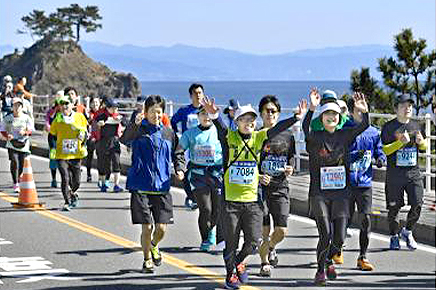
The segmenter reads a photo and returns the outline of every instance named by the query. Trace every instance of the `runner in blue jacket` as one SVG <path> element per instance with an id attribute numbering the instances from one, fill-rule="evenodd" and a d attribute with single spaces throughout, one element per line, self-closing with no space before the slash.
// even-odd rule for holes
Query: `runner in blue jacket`
<path id="1" fill-rule="evenodd" d="M 165 107 L 165 100 L 156 94 L 147 98 L 144 103 L 144 113 L 138 114 L 134 122 L 129 124 L 120 140 L 124 144 L 131 143 L 132 153 L 132 164 L 127 175 L 127 188 L 131 193 L 131 212 L 133 224 L 142 224 L 141 242 L 144 255 L 143 271 L 147 273 L 154 273 L 154 266 L 161 266 L 162 256 L 159 250 L 158 245 L 165 233 L 167 224 L 173 224 L 173 205 L 170 191 L 171 181 L 171 163 L 173 163 L 176 176 L 179 180 L 183 179 L 184 158 L 183 150 L 176 150 L 178 143 L 177 135 L 170 129 L 163 126 L 161 122 Z"/>
<path id="2" fill-rule="evenodd" d="M 349 147 L 350 177 L 351 192 L 350 205 L 350 215 L 349 224 L 355 209 L 356 204 L 359 216 L 360 229 L 361 229 L 359 238 L 360 250 L 360 254 L 357 260 L 357 267 L 362 270 L 367 271 L 371 271 L 375 268 L 366 257 L 369 241 L 369 236 L 371 225 L 372 189 L 372 178 L 373 174 L 372 167 L 372 160 L 375 159 L 377 167 L 381 168 L 386 161 L 386 157 L 382 149 L 382 144 L 378 130 L 374 126 L 369 126 L 366 130 L 356 137 L 354 141 Z M 350 122 L 350 126 L 358 126 L 362 121 L 362 113 L 355 109 L 355 100 L 351 98 L 348 102 L 348 108 L 351 115 Z M 341 251 L 339 260 L 343 262 L 343 256 Z"/>

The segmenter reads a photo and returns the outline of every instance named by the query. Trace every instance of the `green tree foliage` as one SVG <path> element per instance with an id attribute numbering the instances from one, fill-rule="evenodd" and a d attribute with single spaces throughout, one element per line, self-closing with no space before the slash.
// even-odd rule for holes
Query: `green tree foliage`
<path id="1" fill-rule="evenodd" d="M 33 10 L 33 11 L 29 13 L 30 14 L 21 18 L 21 19 L 24 23 L 25 29 L 16 31 L 20 34 L 29 33 L 33 40 L 35 35 L 36 36 L 40 38 L 42 38 L 47 35 L 48 30 L 50 25 L 49 24 L 50 22 L 49 17 L 46 16 L 44 11 L 38 10 Z"/>
<path id="2" fill-rule="evenodd" d="M 75 27 L 76 33 L 75 38 L 78 43 L 80 36 L 80 29 L 84 28 L 87 33 L 95 31 L 103 26 L 95 21 L 103 19 L 99 14 L 99 10 L 97 6 L 86 6 L 84 9 L 77 4 L 71 4 L 70 7 L 62 8 L 58 8 L 56 13 L 52 13 L 48 16 L 46 16 L 44 11 L 38 10 L 34 10 L 28 15 L 21 18 L 24 23 L 25 29 L 16 31 L 19 33 L 29 33 L 33 39 L 34 35 L 40 38 L 51 38 L 63 40 L 68 37 L 73 38 L 74 36 L 72 27 Z"/>
<path id="3" fill-rule="evenodd" d="M 361 92 L 365 95 L 369 105 L 372 112 L 387 113 L 394 113 L 394 91 L 387 92 L 382 89 L 378 84 L 378 82 L 375 78 L 371 77 L 369 68 L 364 67 L 359 71 L 354 69 L 351 74 L 351 90 Z"/>
<path id="4" fill-rule="evenodd" d="M 382 73 L 385 85 L 393 90 L 396 94 L 409 94 L 415 97 L 416 103 L 416 110 L 418 114 L 421 109 L 427 107 L 431 101 L 431 94 L 435 92 L 436 64 L 436 49 L 429 52 L 425 51 L 427 47 L 426 40 L 422 39 L 414 40 L 411 29 L 405 29 L 395 37 L 395 43 L 394 47 L 396 51 L 396 58 L 392 57 L 379 59 L 379 69 Z"/>
<path id="5" fill-rule="evenodd" d="M 84 9 L 77 4 L 71 4 L 70 7 L 62 8 L 58 8 L 58 14 L 60 18 L 69 23 L 76 28 L 76 42 L 79 42 L 80 38 L 80 30 L 82 26 L 88 34 L 90 32 L 95 32 L 98 28 L 102 28 L 102 24 L 96 23 L 97 20 L 101 20 L 103 18 L 99 14 L 99 10 L 97 6 L 86 6 Z"/>

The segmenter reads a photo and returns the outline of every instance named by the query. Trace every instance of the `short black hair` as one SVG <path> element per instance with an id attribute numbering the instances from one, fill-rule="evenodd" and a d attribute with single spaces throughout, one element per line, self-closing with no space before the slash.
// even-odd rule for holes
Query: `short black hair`
<path id="1" fill-rule="evenodd" d="M 189 90 L 188 90 L 190 95 L 192 95 L 193 91 L 197 89 L 197 88 L 201 88 L 203 91 L 204 93 L 204 88 L 202 84 L 197 83 L 193 83 L 189 88 Z"/>
<path id="2" fill-rule="evenodd" d="M 165 111 L 166 103 L 164 98 L 159 95 L 149 95 L 146 99 L 144 103 L 144 112 L 147 112 L 149 108 L 157 104 L 159 104 L 161 107 L 163 112 Z"/>
<path id="3" fill-rule="evenodd" d="M 281 112 L 281 106 L 278 99 L 275 95 L 265 95 L 260 101 L 258 109 L 260 114 L 261 112 L 262 114 L 262 110 L 265 105 L 271 102 L 272 103 L 277 107 L 278 112 Z"/>
<path id="4" fill-rule="evenodd" d="M 77 90 L 73 87 L 69 86 L 70 87 L 66 87 L 64 90 L 64 95 L 67 95 L 69 91 L 73 90 L 76 94 L 77 96 L 78 94 Z"/>

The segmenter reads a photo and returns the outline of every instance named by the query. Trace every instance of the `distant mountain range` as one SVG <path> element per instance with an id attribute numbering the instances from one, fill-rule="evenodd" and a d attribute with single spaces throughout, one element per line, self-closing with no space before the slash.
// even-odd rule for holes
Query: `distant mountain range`
<path id="1" fill-rule="evenodd" d="M 382 77 L 376 69 L 378 65 L 378 58 L 393 55 L 394 51 L 390 46 L 376 45 L 368 45 L 302 50 L 284 54 L 268 55 L 258 55 L 217 48 L 202 48 L 184 45 L 176 45 L 169 47 L 142 47 L 130 45 L 116 46 L 98 42 L 82 42 L 81 45 L 83 50 L 89 57 L 106 65 L 114 70 L 131 73 L 142 81 L 220 81 L 257 80 L 261 81 L 272 80 L 350 80 L 351 69 L 358 69 L 362 67 L 370 67 L 372 75 L 377 78 Z M 13 52 L 13 46 L 0 46 L 0 56 Z"/>

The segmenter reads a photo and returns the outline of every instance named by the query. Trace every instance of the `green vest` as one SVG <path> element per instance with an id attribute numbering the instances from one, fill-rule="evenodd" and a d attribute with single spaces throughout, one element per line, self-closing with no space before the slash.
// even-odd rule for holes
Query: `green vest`
<path id="1" fill-rule="evenodd" d="M 253 132 L 251 137 L 249 140 L 245 140 L 252 152 L 246 147 L 238 131 L 229 131 L 226 137 L 229 148 L 229 158 L 227 166 L 228 166 L 224 176 L 225 194 L 225 201 L 246 202 L 256 202 L 258 199 L 258 189 L 259 177 L 258 164 L 263 143 L 267 138 L 267 130 L 257 131 Z"/>

